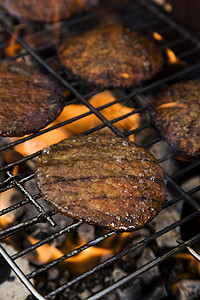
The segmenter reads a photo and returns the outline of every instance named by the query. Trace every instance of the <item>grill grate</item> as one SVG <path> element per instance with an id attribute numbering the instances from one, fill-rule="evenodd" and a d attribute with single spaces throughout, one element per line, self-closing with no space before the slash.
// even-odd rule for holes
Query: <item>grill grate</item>
<path id="1" fill-rule="evenodd" d="M 78 101 L 88 108 L 88 112 L 36 133 L 13 142 L 4 143 L 0 148 L 1 153 L 36 137 L 81 119 L 91 114 L 95 114 L 103 123 L 84 132 L 85 135 L 107 127 L 118 136 L 127 138 L 132 134 L 141 135 L 149 128 L 156 132 L 147 141 L 141 143 L 143 147 L 151 150 L 153 146 L 165 140 L 152 127 L 150 115 L 153 108 L 149 99 L 155 92 L 174 81 L 198 76 L 200 69 L 200 64 L 193 60 L 200 54 L 200 41 L 190 34 L 160 11 L 160 9 L 146 0 L 138 0 L 128 4 L 129 10 L 124 4 L 120 17 L 122 23 L 151 36 L 155 31 L 164 37 L 161 46 L 164 52 L 167 48 L 171 48 L 179 59 L 186 61 L 186 65 L 177 69 L 173 68 L 168 72 L 163 71 L 158 79 L 137 88 L 123 91 L 123 96 L 108 104 L 96 108 L 88 102 L 89 97 L 101 91 L 92 91 L 87 88 L 80 87 L 77 82 L 65 81 L 64 70 L 60 67 L 57 71 L 50 67 L 51 63 L 57 60 L 56 53 L 44 56 L 52 47 L 56 49 L 57 42 L 38 46 L 35 50 L 31 48 L 24 42 L 23 37 L 17 37 L 17 41 L 22 47 L 20 54 L 5 59 L 13 59 L 30 56 L 50 74 L 56 78 L 71 94 L 66 105 L 74 104 Z M 30 279 L 55 266 L 59 263 L 116 234 L 112 231 L 108 232 L 53 261 L 41 267 L 36 268 L 33 272 L 25 275 L 15 261 L 25 255 L 65 234 L 75 231 L 82 223 L 81 221 L 57 230 L 44 239 L 11 255 L 6 252 L 3 246 L 0 246 L 1 254 L 16 273 L 24 284 L 37 299 L 50 299 L 92 274 L 114 263 L 125 255 L 134 251 L 193 219 L 199 214 L 200 208 L 199 203 L 191 197 L 200 190 L 200 186 L 196 186 L 186 192 L 181 187 L 181 181 L 190 174 L 196 173 L 200 163 L 196 158 L 189 166 L 185 165 L 179 170 L 169 174 L 165 167 L 171 159 L 174 164 L 178 162 L 174 153 L 169 153 L 157 158 L 165 170 L 167 186 L 174 196 L 163 205 L 163 210 L 183 200 L 188 202 L 196 211 L 150 235 L 141 241 L 117 254 L 83 274 L 75 278 L 44 296 L 41 296 L 32 284 Z M 48 222 L 50 227 L 57 226 L 54 217 L 59 213 L 52 209 L 46 210 L 41 203 L 41 195 L 36 191 L 32 195 L 23 185 L 35 178 L 33 173 L 12 174 L 13 167 L 20 165 L 37 157 L 42 151 L 37 152 L 9 163 L 0 167 L 0 171 L 6 172 L 7 178 L 0 182 L 0 193 L 4 192 L 15 187 L 20 190 L 24 197 L 22 201 L 1 210 L 0 217 L 29 204 L 33 205 L 37 211 L 29 218 L 0 231 L 0 240 L 3 241 L 21 231 L 25 234 L 27 229 L 36 224 Z M 200 233 L 184 242 L 182 242 L 175 247 L 110 286 L 87 299 L 99 299 L 119 287 L 139 276 L 182 250 L 190 250 L 189 246 L 200 240 Z M 60 22 L 61 41 L 66 33 L 73 32 L 83 25 L 91 26 L 99 13 L 86 13 L 66 21 Z M 137 108 L 133 112 L 109 121 L 101 112 L 105 107 L 110 107 L 117 103 L 130 105 Z M 138 112 L 143 120 L 137 129 L 122 133 L 114 123 Z M 35 31 L 34 35 L 38 37 L 53 32 L 54 26 L 52 28 Z M 9 35 L 13 35 L 14 27 L 10 27 L 0 18 L 1 23 Z M 5 43 L 0 45 L 0 54 L 9 45 Z M 112 11 L 112 7 L 105 8 L 108 13 Z M 119 5 L 118 10 L 123 7 Z"/>

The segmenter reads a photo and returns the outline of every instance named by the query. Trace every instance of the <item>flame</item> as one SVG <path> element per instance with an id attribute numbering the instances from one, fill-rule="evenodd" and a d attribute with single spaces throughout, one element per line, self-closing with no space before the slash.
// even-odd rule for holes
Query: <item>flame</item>
<path id="1" fill-rule="evenodd" d="M 163 104 L 157 107 L 160 108 L 168 108 L 172 107 L 181 108 L 185 108 L 188 106 L 185 104 L 174 102 L 170 102 L 168 103 Z"/>
<path id="2" fill-rule="evenodd" d="M 14 196 L 16 195 L 16 189 L 10 189 L 0 194 L 0 211 L 4 209 L 10 205 L 10 199 Z M 1 216 L 0 217 L 0 230 L 2 230 L 9 227 L 13 225 L 16 219 L 15 214 L 12 212 L 10 212 Z M 20 251 L 19 247 L 18 246 L 15 241 L 13 241 L 12 237 L 8 237 L 5 239 L 5 243 L 6 242 L 12 246 L 16 251 Z"/>
<path id="3" fill-rule="evenodd" d="M 175 54 L 171 49 L 167 48 L 166 51 L 166 55 L 167 53 L 169 63 L 174 65 L 175 64 L 181 66 L 186 64 L 186 62 L 177 58 Z"/>
<path id="4" fill-rule="evenodd" d="M 62 262 L 62 265 L 66 267 L 67 269 L 75 274 L 81 274 L 87 271 L 93 267 L 98 264 L 102 256 L 109 256 L 113 254 L 112 250 L 92 246 L 92 247 L 86 249 L 82 251 L 78 254 Z M 37 261 L 41 263 L 47 263 L 57 259 L 63 256 L 65 253 L 54 246 L 49 244 L 45 244 L 35 249 L 37 253 Z M 40 241 L 30 236 L 26 236 L 31 244 L 34 244 Z M 73 248 L 75 249 L 78 247 L 76 246 Z"/>
<path id="5" fill-rule="evenodd" d="M 163 38 L 159 33 L 155 32 L 153 34 L 154 39 L 159 40 L 157 41 L 161 41 Z"/>
<path id="6" fill-rule="evenodd" d="M 34 153 L 51 145 L 52 144 L 57 143 L 62 140 L 69 137 L 68 136 L 67 133 L 61 128 L 54 130 L 44 134 L 43 134 L 41 138 L 40 136 L 33 139 L 25 142 L 25 143 L 15 146 L 15 149 L 24 156 Z M 15 141 L 19 138 L 11 138 L 11 141 Z M 50 126 L 50 125 L 46 127 L 47 128 L 51 127 Z M 51 124 L 51 126 L 54 125 L 56 124 Z"/>
<path id="7" fill-rule="evenodd" d="M 106 239 L 97 246 L 92 246 L 82 251 L 78 254 L 74 256 L 63 261 L 60 265 L 67 268 L 71 272 L 74 274 L 82 274 L 97 265 L 101 261 L 106 259 L 120 252 L 124 246 L 128 244 L 128 243 L 135 235 L 135 233 L 119 233 Z M 66 238 L 63 246 L 59 249 L 52 245 L 46 244 L 36 248 L 37 255 L 35 259 L 40 263 L 45 264 L 57 259 L 63 256 L 66 252 L 68 253 L 72 251 L 86 243 L 86 241 L 79 239 L 77 243 L 72 242 L 72 238 L 69 233 Z M 27 238 L 32 245 L 38 242 L 38 240 L 28 235 Z"/>
<path id="8" fill-rule="evenodd" d="M 4 51 L 6 56 L 9 57 L 16 55 L 18 52 L 22 47 L 19 43 L 16 42 L 18 41 L 16 41 L 20 31 L 22 29 L 23 23 L 20 27 L 20 25 L 15 27 L 15 31 L 14 31 L 12 36 L 11 37 L 9 44 L 10 45 L 6 47 Z"/>
<path id="9" fill-rule="evenodd" d="M 164 10 L 168 13 L 171 13 L 173 10 L 173 8 L 171 4 L 170 3 L 166 3 L 164 6 Z"/>
<path id="10" fill-rule="evenodd" d="M 172 64 L 176 64 L 178 61 L 178 59 L 174 53 L 171 49 L 167 48 L 166 51 L 167 55 L 169 59 L 169 62 Z"/>
<path id="11" fill-rule="evenodd" d="M 19 171 L 19 165 L 15 165 L 17 166 L 14 166 L 12 173 L 13 175 L 17 175 Z"/>
<path id="12" fill-rule="evenodd" d="M 60 128 L 49 132 L 28 141 L 22 144 L 15 146 L 15 149 L 23 155 L 25 156 L 33 153 L 60 141 L 63 139 L 68 138 L 81 133 L 99 125 L 103 123 L 98 118 L 95 114 L 91 114 L 86 116 Z M 90 111 L 85 105 L 81 104 L 72 104 L 65 107 L 59 117 L 46 128 L 48 128 L 59 123 L 79 116 Z M 125 107 L 119 103 L 117 103 L 100 111 L 108 120 L 111 120 L 130 113 L 134 111 L 134 109 L 129 107 Z M 124 132 L 136 129 L 139 124 L 139 114 L 132 114 L 126 118 L 115 123 L 116 127 Z M 104 91 L 93 96 L 89 101 L 95 108 L 97 108 L 106 104 L 110 103 L 116 99 L 109 91 Z M 130 140 L 134 141 L 134 135 L 130 135 L 129 138 Z M 16 140 L 19 138 L 11 138 L 11 142 Z"/>
<path id="13" fill-rule="evenodd" d="M 189 265 L 189 269 L 193 269 L 197 271 L 198 274 L 200 274 L 200 262 L 195 258 L 191 255 L 187 253 L 180 253 L 176 254 L 173 256 L 174 258 L 183 260 L 188 261 Z"/>
<path id="14" fill-rule="evenodd" d="M 188 162 L 192 161 L 191 160 L 191 157 L 187 156 L 183 154 L 180 154 L 176 156 L 177 159 L 181 161 Z"/>
<path id="15" fill-rule="evenodd" d="M 181 279 L 190 279 L 199 278 L 200 274 L 200 262 L 195 258 L 191 255 L 187 253 L 179 253 L 172 256 L 176 259 L 180 259 L 183 263 L 184 261 L 186 262 L 185 266 L 185 270 L 182 272 L 177 276 L 172 284 L 171 288 L 172 292 L 177 297 L 178 285 Z"/>
<path id="16" fill-rule="evenodd" d="M 9 202 L 12 196 L 14 196 L 16 194 L 16 190 L 14 189 L 10 189 L 0 194 L 0 210 L 4 209 L 5 207 L 9 206 Z M 14 223 L 15 219 L 15 216 L 13 212 L 11 212 L 4 215 L 0 216 L 0 227 L 1 229 L 6 228 L 10 225 Z"/>

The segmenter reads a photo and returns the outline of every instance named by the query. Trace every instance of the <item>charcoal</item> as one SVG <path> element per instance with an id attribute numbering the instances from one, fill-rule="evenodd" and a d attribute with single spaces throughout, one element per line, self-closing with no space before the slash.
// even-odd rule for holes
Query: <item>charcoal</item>
<path id="1" fill-rule="evenodd" d="M 171 298 L 168 298 L 168 294 L 167 292 L 164 284 L 160 284 L 156 282 L 151 286 L 149 293 L 148 291 L 142 298 L 142 300 L 166 300 Z"/>
<path id="2" fill-rule="evenodd" d="M 112 275 L 113 275 L 113 277 L 114 281 L 118 281 L 119 280 L 123 277 L 127 275 L 126 273 L 119 268 L 115 268 Z"/>
<path id="3" fill-rule="evenodd" d="M 48 280 L 51 280 L 49 281 L 54 280 L 58 280 L 59 276 L 59 271 L 56 267 L 52 267 L 49 271 L 48 269 Z"/>
<path id="4" fill-rule="evenodd" d="M 157 143 L 153 144 L 150 149 L 149 149 L 152 154 L 158 159 L 167 155 L 169 155 L 171 154 L 171 150 L 166 142 L 162 140 Z M 178 165 L 177 167 L 176 161 L 171 158 L 172 159 L 167 159 L 167 160 L 161 163 L 161 165 L 165 170 L 168 174 L 169 175 L 170 175 L 177 171 Z"/>
<path id="5" fill-rule="evenodd" d="M 11 276 L 10 277 L 11 270 L 9 266 L 3 257 L 3 256 L 0 255 L 0 285 L 5 281 L 9 279 Z M 0 288 L 1 290 L 1 285 Z"/>
<path id="6" fill-rule="evenodd" d="M 146 247 L 143 251 L 141 257 L 138 259 L 136 264 L 137 268 L 139 268 L 141 267 L 150 261 L 151 261 L 156 258 L 155 254 L 153 252 L 150 248 Z M 142 283 L 147 284 L 151 284 L 156 277 L 157 279 L 160 275 L 160 273 L 158 267 L 158 266 L 155 267 L 145 272 L 141 277 Z"/>
<path id="7" fill-rule="evenodd" d="M 180 214 L 175 208 L 175 206 L 171 207 L 169 207 L 161 211 L 160 213 L 154 220 L 155 227 L 156 231 L 158 231 L 179 220 L 180 220 Z M 157 239 L 157 243 L 160 248 L 168 248 L 177 246 L 177 242 L 176 241 L 180 236 L 179 228 L 174 228 L 176 229 L 171 230 L 167 233 L 161 236 Z"/>
<path id="8" fill-rule="evenodd" d="M 200 185 L 200 176 L 193 176 L 195 177 L 191 177 L 181 185 L 182 189 L 187 192 L 187 191 L 191 190 L 196 187 Z M 193 198 L 198 199 L 200 198 L 200 191 L 196 192 L 196 193 L 192 195 Z"/>
<path id="9" fill-rule="evenodd" d="M 138 229 L 136 236 L 134 237 L 130 246 L 133 245 L 134 245 L 140 242 L 144 239 L 149 236 L 149 229 L 147 228 L 143 228 L 139 230 Z M 127 260 L 135 258 L 141 255 L 142 251 L 142 249 L 146 246 L 143 246 L 138 248 L 126 255 L 123 259 Z"/>
<path id="10" fill-rule="evenodd" d="M 137 278 L 124 286 L 118 289 L 117 289 L 116 293 L 117 295 L 119 300 L 141 300 L 142 292 L 141 287 L 142 287 L 141 283 L 141 279 L 139 278 Z"/>
<path id="11" fill-rule="evenodd" d="M 0 284 L 0 298 L 3 299 L 21 300 L 25 300 L 30 293 L 27 288 L 23 285 L 19 279 L 12 270 L 11 273 L 7 270 L 11 268 L 7 265 L 6 269 L 2 269 L 9 275 L 8 280 L 7 280 Z M 22 269 L 25 274 L 29 274 L 32 270 L 27 259 L 25 258 L 20 258 L 16 261 L 20 269 Z M 3 243 L 2 245 L 7 252 L 11 255 L 15 252 L 13 248 L 12 247 L 8 245 Z"/>
<path id="12" fill-rule="evenodd" d="M 186 279 L 181 279 L 177 285 L 177 294 L 176 299 L 181 300 L 188 300 L 199 299 L 200 295 L 200 280 L 194 280 Z"/>
<path id="13" fill-rule="evenodd" d="M 100 291 L 102 289 L 102 285 L 98 284 L 94 287 L 93 287 L 91 291 L 93 292 L 91 293 L 96 293 Z"/>
<path id="14" fill-rule="evenodd" d="M 79 238 L 80 238 L 86 242 L 88 242 L 94 239 L 95 237 L 95 229 L 94 227 L 89 225 L 85 223 L 81 225 L 77 230 Z"/>
<path id="15" fill-rule="evenodd" d="M 79 299 L 84 299 L 88 298 L 91 294 L 92 293 L 88 290 L 86 288 L 83 292 L 78 294 L 78 296 L 81 298 Z"/>
<path id="16" fill-rule="evenodd" d="M 64 269 L 62 273 L 60 270 L 59 275 L 59 285 L 63 285 L 64 284 L 69 280 L 70 280 L 70 274 L 68 270 L 66 268 L 65 271 Z M 50 268 L 49 272 L 51 270 Z"/>

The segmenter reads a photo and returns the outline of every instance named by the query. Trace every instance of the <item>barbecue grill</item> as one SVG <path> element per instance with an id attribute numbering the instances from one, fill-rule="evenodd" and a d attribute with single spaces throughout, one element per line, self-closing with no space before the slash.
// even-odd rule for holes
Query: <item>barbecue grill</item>
<path id="1" fill-rule="evenodd" d="M 20 57 L 32 59 L 59 82 L 70 94 L 66 102 L 66 106 L 75 103 L 82 103 L 90 111 L 43 130 L 12 142 L 2 137 L 3 144 L 0 149 L 1 153 L 34 138 L 81 119 L 93 113 L 101 120 L 101 124 L 82 133 L 88 134 L 107 127 L 116 135 L 126 139 L 133 133 L 142 146 L 150 150 L 162 143 L 168 147 L 166 142 L 153 126 L 151 116 L 154 109 L 151 103 L 151 98 L 160 90 L 177 81 L 198 77 L 200 73 L 200 64 L 198 60 L 200 53 L 200 41 L 194 36 L 176 23 L 156 5 L 146 0 L 136 0 L 131 3 L 116 4 L 118 16 L 124 26 L 128 26 L 145 34 L 152 37 L 155 32 L 162 36 L 160 46 L 164 53 L 169 47 L 175 54 L 177 59 L 185 62 L 181 66 L 169 64 L 155 79 L 136 88 L 120 91 L 115 101 L 97 108 L 87 101 L 91 96 L 100 92 L 100 90 L 94 90 L 80 86 L 78 82 L 66 80 L 64 68 L 57 64 L 57 68 L 52 68 L 53 63 L 58 60 L 56 53 L 58 42 L 47 43 L 32 48 L 26 43 L 22 34 L 16 38 L 17 43 L 21 45 L 21 51 L 17 54 L 6 58 L 2 53 L 2 59 L 15 59 Z M 200 161 L 196 158 L 186 162 L 179 160 L 178 154 L 171 151 L 156 157 L 164 168 L 167 188 L 171 196 L 165 201 L 162 211 L 181 202 L 186 202 L 193 208 L 193 212 L 161 229 L 154 232 L 137 243 L 128 247 L 89 270 L 61 285 L 47 294 L 43 295 L 38 292 L 31 280 L 60 263 L 91 247 L 117 234 L 113 231 L 109 231 L 54 260 L 46 264 L 37 266 L 31 273 L 25 274 L 18 264 L 17 259 L 33 252 L 41 246 L 53 241 L 59 237 L 75 231 L 82 225 L 82 221 L 73 222 L 69 225 L 57 230 L 55 216 L 60 213 L 52 209 L 47 209 L 37 190 L 31 192 L 26 189 L 25 184 L 34 179 L 34 173 L 21 171 L 20 174 L 13 174 L 13 168 L 24 164 L 36 158 L 42 152 L 40 150 L 35 153 L 16 159 L 0 167 L 1 173 L 6 173 L 6 177 L 0 183 L 0 192 L 2 193 L 16 187 L 24 196 L 23 200 L 1 210 L 0 217 L 31 204 L 34 208 L 32 216 L 1 230 L 0 235 L 1 242 L 20 233 L 26 235 L 26 231 L 36 224 L 47 223 L 49 227 L 55 227 L 52 233 L 32 245 L 27 246 L 11 255 L 5 249 L 3 245 L 0 246 L 1 254 L 29 291 L 38 299 L 52 299 L 70 287 L 103 269 L 113 264 L 125 256 L 147 245 L 175 229 L 180 227 L 198 216 L 200 211 L 200 204 L 192 196 L 200 190 L 200 186 L 196 185 L 187 191 L 182 188 L 182 182 L 187 178 L 191 178 L 195 175 L 199 175 Z M 194 256 L 196 260 L 200 260 L 199 254 L 193 247 L 200 239 L 200 233 L 185 240 L 177 239 L 177 244 L 133 272 L 127 275 L 116 282 L 93 294 L 86 299 L 99 299 L 138 277 L 154 267 L 169 259 L 175 254 L 185 250 Z M 66 34 L 92 25 L 99 12 L 80 13 L 68 20 L 59 22 L 60 32 L 60 40 L 64 40 Z M 136 108 L 131 112 L 116 119 L 108 120 L 101 112 L 104 108 L 113 106 L 116 102 Z M 138 128 L 124 133 L 116 126 L 117 121 L 122 120 L 136 113 L 140 114 L 140 124 Z M 13 36 L 18 21 L 14 20 L 14 26 L 8 25 L 4 16 L 0 16 L 1 25 L 9 36 Z M 52 32 L 57 24 L 54 24 L 42 30 L 39 24 L 32 35 L 39 37 Z M 168 171 L 168 162 L 180 167 L 174 171 Z M 9 43 L 0 44 L 0 51 L 3 53 Z M 141 139 L 149 129 L 154 134 Z M 114 8 L 109 6 L 104 9 L 109 13 Z"/>

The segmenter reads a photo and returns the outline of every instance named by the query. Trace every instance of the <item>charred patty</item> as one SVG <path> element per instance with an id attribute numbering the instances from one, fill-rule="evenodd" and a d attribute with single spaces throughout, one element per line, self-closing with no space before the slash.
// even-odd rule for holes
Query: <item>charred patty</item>
<path id="1" fill-rule="evenodd" d="M 200 152 L 200 119 L 199 115 L 200 109 L 200 79 L 196 80 L 192 80 L 185 82 L 177 83 L 170 87 L 159 96 L 155 103 L 156 113 L 154 117 L 155 125 L 162 133 L 166 138 L 166 139 L 173 149 L 180 151 L 188 156 L 199 156 Z"/>
<path id="2" fill-rule="evenodd" d="M 44 150 L 42 154 L 38 157 L 36 170 L 35 174 L 38 187 L 47 202 L 62 213 L 73 218 L 84 220 L 89 223 L 99 225 L 108 229 L 113 229 L 117 231 L 131 231 L 139 228 L 156 216 L 162 206 L 165 196 L 165 190 L 163 170 L 158 164 L 157 160 L 146 150 L 137 146 L 132 142 L 121 138 L 95 134 L 87 136 L 77 136 L 73 138 L 64 140 Z"/>
<path id="3" fill-rule="evenodd" d="M 143 81 L 154 77 L 161 69 L 163 65 L 163 58 L 160 49 L 148 38 L 136 32 L 116 27 L 109 28 L 97 29 L 96 30 L 79 34 L 70 38 L 61 45 L 58 50 L 58 53 L 61 63 L 66 67 L 69 74 L 82 81 L 84 84 L 107 88 L 112 88 L 129 87 L 137 85 Z"/>
<path id="4" fill-rule="evenodd" d="M 0 136 L 22 136 L 26 134 L 35 132 L 52 122 L 61 112 L 63 108 L 63 95 L 55 82 L 50 78 L 34 68 L 23 63 L 11 62 L 1 62 L 0 65 Z"/>
<path id="5" fill-rule="evenodd" d="M 13 0 L 0 0 L 0 5 L 6 9 L 9 13 L 19 18 L 26 19 L 34 21 L 43 22 L 53 22 L 70 17 L 73 14 L 80 8 L 78 1 L 74 0 L 17 0 L 19 1 Z"/>

